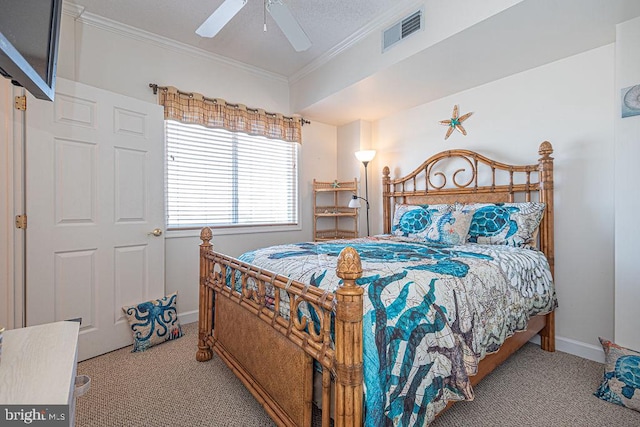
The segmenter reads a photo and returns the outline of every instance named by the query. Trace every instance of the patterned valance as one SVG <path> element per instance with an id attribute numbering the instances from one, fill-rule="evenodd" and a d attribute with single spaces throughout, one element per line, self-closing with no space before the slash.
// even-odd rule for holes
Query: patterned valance
<path id="1" fill-rule="evenodd" d="M 159 91 L 159 102 L 164 108 L 164 114 L 165 120 L 175 120 L 183 123 L 198 124 L 206 127 L 221 128 L 231 131 L 239 132 L 287 141 L 301 143 L 301 128 L 303 119 L 299 117 L 287 117 L 277 113 L 270 113 L 260 109 L 253 109 L 241 104 L 231 104 L 222 99 L 211 99 L 197 93 L 184 93 L 173 87 L 153 87 Z"/>

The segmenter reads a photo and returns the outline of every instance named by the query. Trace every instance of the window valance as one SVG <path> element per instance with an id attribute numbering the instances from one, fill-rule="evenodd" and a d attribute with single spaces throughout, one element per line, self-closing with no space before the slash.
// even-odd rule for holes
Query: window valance
<path id="1" fill-rule="evenodd" d="M 152 89 L 159 91 L 158 101 L 164 108 L 164 120 L 173 120 L 189 124 L 197 124 L 207 127 L 224 129 L 234 132 L 242 132 L 253 135 L 257 135 L 280 140 L 301 143 L 301 129 L 303 121 L 302 117 L 287 117 L 277 113 L 269 113 L 262 109 L 250 108 L 242 104 L 232 104 L 218 98 L 207 98 L 200 94 L 182 92 L 174 87 L 161 87 L 151 84 Z"/>

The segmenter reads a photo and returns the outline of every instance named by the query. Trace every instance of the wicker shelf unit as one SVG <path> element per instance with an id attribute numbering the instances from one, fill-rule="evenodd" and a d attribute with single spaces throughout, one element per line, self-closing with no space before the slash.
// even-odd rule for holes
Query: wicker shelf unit
<path id="1" fill-rule="evenodd" d="M 358 209 L 347 207 L 352 195 L 357 193 L 357 178 L 352 181 L 337 181 L 329 182 L 313 180 L 313 187 L 314 219 L 314 241 L 322 241 L 358 237 Z"/>

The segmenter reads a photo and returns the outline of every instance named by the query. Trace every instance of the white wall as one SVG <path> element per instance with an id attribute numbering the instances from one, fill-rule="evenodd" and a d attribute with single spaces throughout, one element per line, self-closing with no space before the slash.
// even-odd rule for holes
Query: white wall
<path id="1" fill-rule="evenodd" d="M 621 118 L 620 103 L 621 96 L 620 89 L 640 84 L 640 22 L 639 18 L 617 25 L 616 52 L 616 82 L 614 90 L 616 94 L 615 117 L 616 140 L 615 149 L 615 251 L 616 257 L 615 270 L 615 340 L 621 345 L 640 350 L 640 324 L 637 319 L 640 308 L 640 266 L 637 247 L 640 236 L 640 226 L 638 222 L 638 212 L 640 212 L 640 199 L 637 186 L 640 179 L 640 171 L 637 162 L 640 157 L 640 116 Z"/>
<path id="2" fill-rule="evenodd" d="M 337 157 L 337 179 L 342 180 L 351 180 L 355 177 L 359 183 L 359 189 L 358 196 L 362 197 L 366 197 L 365 179 L 364 175 L 365 171 L 363 165 L 355 156 L 356 151 L 371 149 L 371 138 L 372 126 L 371 122 L 360 120 L 355 121 L 337 128 L 337 143 L 339 155 Z M 359 235 L 363 236 L 367 234 L 366 213 L 366 204 L 361 202 L 362 206 L 359 211 L 358 225 Z M 369 171 L 369 181 L 372 178 L 370 169 Z"/>
<path id="3" fill-rule="evenodd" d="M 287 81 L 282 77 L 210 55 L 192 48 L 89 15 L 76 19 L 68 13 L 63 16 L 58 69 L 59 76 L 114 92 L 128 95 L 151 102 L 157 102 L 148 83 L 177 86 L 181 90 L 198 92 L 210 97 L 223 98 L 227 100 L 286 114 L 290 113 Z M 300 150 L 299 177 L 302 228 L 296 231 L 229 235 L 214 235 L 213 244 L 217 250 L 235 256 L 247 250 L 274 244 L 312 239 L 312 209 L 311 190 L 313 178 L 332 181 L 336 176 L 336 127 L 315 122 L 303 127 L 303 143 Z M 197 232 L 182 234 L 168 232 L 166 242 L 166 292 L 178 290 L 180 295 L 179 306 L 183 322 L 196 320 L 198 301 L 198 246 L 200 242 Z"/>
<path id="4" fill-rule="evenodd" d="M 156 98 L 149 87 L 149 83 L 175 86 L 184 91 L 198 92 L 210 97 L 222 98 L 235 103 L 240 103 L 286 114 L 289 113 L 288 82 L 284 77 L 234 62 L 176 42 L 92 15 L 81 15 L 75 22 L 71 16 L 64 14 L 59 57 L 59 76 L 100 88 L 156 103 Z"/>
<path id="5" fill-rule="evenodd" d="M 537 163 L 537 146 L 546 139 L 554 145 L 555 171 L 555 238 L 556 260 L 555 278 L 560 307 L 557 312 L 556 322 L 559 348 L 593 358 L 599 358 L 598 336 L 611 337 L 613 333 L 613 231 L 614 121 L 613 117 L 614 45 L 608 45 L 401 112 L 374 123 L 374 147 L 379 153 L 371 165 L 374 187 L 372 193 L 373 232 L 381 233 L 380 179 L 383 165 L 390 165 L 392 176 L 399 177 L 412 171 L 433 153 L 452 148 L 467 148 L 508 163 L 523 164 Z M 459 104 L 461 114 L 475 112 L 464 124 L 468 133 L 466 137 L 456 131 L 446 142 L 444 136 L 446 129 L 438 121 L 450 118 L 454 104 Z"/>
<path id="6" fill-rule="evenodd" d="M 425 49 L 494 15 L 522 1 L 523 0 L 487 0 L 480 2 L 473 0 L 451 0 L 444 2 L 437 0 L 407 0 L 398 2 L 380 22 L 374 23 L 374 29 L 360 38 L 355 38 L 345 47 L 340 47 L 333 56 L 320 58 L 292 79 L 291 91 L 292 105 L 296 110 L 301 110 L 351 85 Z M 379 32 L 422 7 L 425 11 L 425 30 L 413 35 L 383 55 Z"/>

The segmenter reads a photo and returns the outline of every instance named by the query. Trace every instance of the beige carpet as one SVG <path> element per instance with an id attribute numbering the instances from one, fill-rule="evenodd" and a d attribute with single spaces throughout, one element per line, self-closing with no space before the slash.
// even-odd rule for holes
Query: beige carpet
<path id="1" fill-rule="evenodd" d="M 216 356 L 210 362 L 200 363 L 195 360 L 197 330 L 196 323 L 183 326 L 185 336 L 175 341 L 170 341 L 141 353 L 132 353 L 126 348 L 80 363 L 78 373 L 90 375 L 92 382 L 89 392 L 77 400 L 77 427 L 197 426 L 273 426 L 272 422 L 254 398 Z M 549 354 L 532 344 L 528 344 L 482 382 L 477 388 L 474 402 L 459 402 L 439 417 L 432 425 L 436 427 L 485 426 L 596 426 L 640 427 L 640 413 L 599 400 L 591 394 L 601 381 L 602 365 L 560 352 Z"/>

